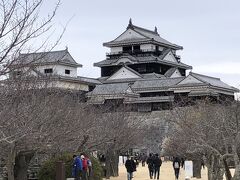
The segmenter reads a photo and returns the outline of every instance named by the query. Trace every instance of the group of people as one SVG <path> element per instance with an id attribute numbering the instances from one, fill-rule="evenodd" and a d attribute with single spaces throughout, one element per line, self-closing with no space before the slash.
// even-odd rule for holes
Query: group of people
<path id="1" fill-rule="evenodd" d="M 148 157 L 143 157 L 145 158 L 141 159 L 142 163 L 143 168 L 144 167 L 146 162 L 148 166 L 150 179 L 159 179 L 160 173 L 160 168 L 162 164 L 162 162 L 161 158 L 158 154 L 154 154 L 150 153 Z M 135 172 L 137 167 L 133 157 L 128 157 L 127 161 L 125 162 L 125 166 L 127 170 L 127 178 L 128 180 L 132 180 L 133 176 L 133 172 Z M 184 160 L 177 157 L 174 157 L 173 160 L 173 167 L 175 175 L 176 180 L 180 179 L 179 178 L 180 167 L 183 167 L 184 165 Z"/>
<path id="2" fill-rule="evenodd" d="M 155 180 L 156 178 L 159 179 L 160 172 L 160 168 L 162 164 L 162 161 L 158 154 L 154 154 L 150 153 L 148 158 L 147 159 L 146 163 L 147 163 L 148 166 L 150 179 L 152 179 L 154 177 Z"/>
<path id="3" fill-rule="evenodd" d="M 76 180 L 88 180 L 90 176 L 91 178 L 92 172 L 92 163 L 90 159 L 85 155 L 82 154 L 81 156 L 73 155 L 72 173 L 72 177 Z"/>

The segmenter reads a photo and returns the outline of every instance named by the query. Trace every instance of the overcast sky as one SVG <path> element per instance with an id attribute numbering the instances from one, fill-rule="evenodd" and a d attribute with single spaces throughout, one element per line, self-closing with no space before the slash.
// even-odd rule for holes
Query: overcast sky
<path id="1" fill-rule="evenodd" d="M 221 78 L 225 82 L 240 89 L 240 0 L 156 0 L 150 0 L 146 1 L 140 0 L 89 0 L 85 1 L 77 0 L 62 0 L 61 6 L 55 18 L 55 22 L 56 27 L 67 22 L 71 19 L 60 45 L 55 50 L 63 49 L 67 46 L 74 59 L 83 66 L 79 71 L 79 75 L 83 76 L 96 77 L 100 77 L 100 68 L 93 67 L 93 63 L 103 60 L 108 49 L 102 46 L 102 43 L 115 39 L 119 35 L 126 29 L 130 16 L 134 25 L 154 30 L 156 25 L 160 35 L 171 42 L 182 46 L 185 48 L 177 53 L 182 56 L 182 62 L 193 66 L 193 72 L 200 73 Z M 55 0 L 47 1 L 50 4 L 43 10 L 47 12 L 51 4 Z"/>

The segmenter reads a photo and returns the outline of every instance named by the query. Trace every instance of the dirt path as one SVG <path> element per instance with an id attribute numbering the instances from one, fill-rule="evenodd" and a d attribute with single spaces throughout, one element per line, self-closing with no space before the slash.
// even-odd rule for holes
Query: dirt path
<path id="1" fill-rule="evenodd" d="M 160 180 L 175 180 L 174 174 L 171 162 L 164 162 L 161 167 L 160 172 Z M 133 180 L 150 180 L 149 176 L 148 175 L 148 169 L 147 167 L 143 167 L 139 166 L 137 169 L 137 172 L 134 173 L 134 177 Z M 115 178 L 111 178 L 111 180 L 127 180 L 126 170 L 124 166 L 120 166 L 120 170 L 119 177 Z M 202 171 L 202 176 L 201 180 L 207 180 L 207 171 L 205 170 Z M 184 171 L 182 168 L 180 171 L 180 175 L 179 180 L 184 180 Z M 194 179 L 196 178 L 191 178 Z"/>

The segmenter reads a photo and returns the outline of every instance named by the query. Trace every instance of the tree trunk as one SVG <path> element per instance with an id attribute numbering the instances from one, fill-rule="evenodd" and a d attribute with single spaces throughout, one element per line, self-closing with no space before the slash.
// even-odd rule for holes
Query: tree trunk
<path id="1" fill-rule="evenodd" d="M 208 161 L 208 180 L 223 180 L 223 176 L 224 172 L 222 167 L 220 159 L 216 156 L 214 155 L 210 155 L 210 159 Z"/>
<path id="2" fill-rule="evenodd" d="M 113 170 L 114 168 L 114 177 L 120 176 L 119 175 L 119 154 L 116 150 L 114 153 Z"/>
<path id="3" fill-rule="evenodd" d="M 30 151 L 28 152 L 21 152 L 16 156 L 14 169 L 15 175 L 15 180 L 27 180 L 27 172 L 29 165 L 29 164 L 31 160 L 34 155 L 34 152 Z"/>
<path id="4" fill-rule="evenodd" d="M 232 176 L 229 168 L 226 160 L 227 159 L 223 159 L 223 162 L 225 170 L 225 174 L 226 180 L 232 180 Z"/>
<path id="5" fill-rule="evenodd" d="M 8 154 L 7 163 L 7 168 L 8 180 L 14 180 L 14 167 L 16 154 L 15 143 L 11 143 L 10 145 L 10 149 Z"/>
<path id="6" fill-rule="evenodd" d="M 119 174 L 119 170 L 118 166 L 119 160 L 119 153 L 118 155 L 117 151 L 111 150 L 109 150 L 106 155 L 106 178 L 110 178 L 111 176 L 113 177 L 117 177 Z"/>
<path id="7" fill-rule="evenodd" d="M 193 177 L 197 178 L 201 178 L 201 160 L 193 160 Z"/>
<path id="8" fill-rule="evenodd" d="M 237 149 L 235 145 L 232 145 L 232 149 L 234 154 L 234 161 L 235 167 L 235 171 L 234 175 L 232 179 L 235 180 L 239 180 L 240 178 L 240 160 L 237 153 Z"/>
<path id="9" fill-rule="evenodd" d="M 27 180 L 27 174 L 28 166 L 26 162 L 25 157 L 26 156 L 22 155 L 17 158 L 14 170 L 15 172 L 15 180 Z"/>

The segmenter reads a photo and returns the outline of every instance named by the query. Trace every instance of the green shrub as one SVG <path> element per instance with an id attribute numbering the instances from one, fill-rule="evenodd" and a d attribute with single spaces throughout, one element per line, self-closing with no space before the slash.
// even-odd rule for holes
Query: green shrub
<path id="1" fill-rule="evenodd" d="M 66 174 L 66 178 L 70 178 L 71 177 L 72 167 L 72 163 L 73 159 L 72 158 L 72 154 L 67 153 L 65 154 L 55 158 L 52 158 L 45 162 L 40 169 L 39 173 L 38 174 L 38 179 L 41 180 L 55 180 L 56 176 L 56 163 L 59 161 L 63 161 L 65 164 Z M 102 180 L 102 168 L 99 162 L 96 158 L 89 156 L 90 159 L 92 163 L 93 169 L 93 180 Z"/>

